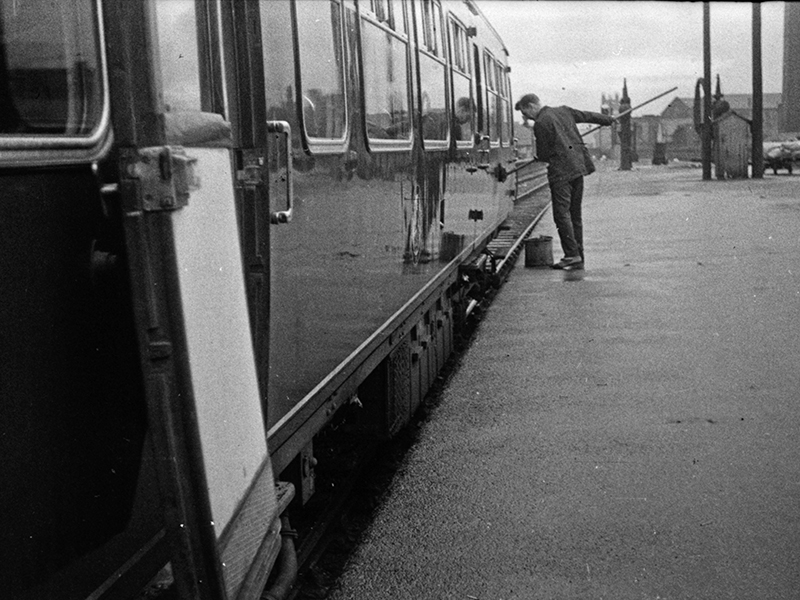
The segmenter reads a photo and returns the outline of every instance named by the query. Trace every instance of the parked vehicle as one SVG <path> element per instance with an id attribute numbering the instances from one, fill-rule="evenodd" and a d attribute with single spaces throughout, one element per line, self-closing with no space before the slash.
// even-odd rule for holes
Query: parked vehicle
<path id="1" fill-rule="evenodd" d="M 791 140 L 793 141 L 773 142 L 765 142 L 763 146 L 764 148 L 764 164 L 765 168 L 771 168 L 776 175 L 780 169 L 786 169 L 789 175 L 793 173 L 793 167 L 796 162 L 800 162 L 800 140 Z"/>

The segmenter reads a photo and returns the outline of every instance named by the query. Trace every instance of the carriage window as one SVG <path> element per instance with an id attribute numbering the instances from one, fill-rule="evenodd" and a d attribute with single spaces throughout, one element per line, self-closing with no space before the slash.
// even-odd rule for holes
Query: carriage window
<path id="1" fill-rule="evenodd" d="M 421 109 L 422 113 L 423 137 L 427 140 L 446 140 L 449 128 L 446 108 L 445 65 L 437 59 L 422 55 L 420 61 Z"/>
<path id="2" fill-rule="evenodd" d="M 497 61 L 489 52 L 484 52 L 484 71 L 487 90 L 486 91 L 486 118 L 487 132 L 492 142 L 499 142 L 501 126 L 500 121 L 500 116 L 502 109 L 502 102 L 497 92 L 498 86 L 497 76 L 498 72 Z"/>
<path id="3" fill-rule="evenodd" d="M 469 45 L 467 33 L 464 27 L 459 23 L 451 20 L 452 42 L 452 55 L 451 60 L 454 67 L 459 71 L 465 74 L 470 74 L 469 53 Z"/>
<path id="4" fill-rule="evenodd" d="M 378 20 L 385 23 L 391 24 L 389 0 L 370 0 L 370 8 Z"/>
<path id="5" fill-rule="evenodd" d="M 55 3 L 50 0 L 0 0 L 0 135 L 38 134 L 43 135 L 86 135 L 97 129 L 102 117 L 104 92 L 101 65 L 98 23 L 94 0 L 77 0 L 67 3 Z"/>
<path id="6" fill-rule="evenodd" d="M 497 88 L 500 95 L 505 98 L 508 97 L 507 88 L 507 81 L 506 68 L 502 63 L 498 62 L 497 65 Z"/>
<path id="7" fill-rule="evenodd" d="M 320 2 L 296 1 L 299 57 L 301 75 L 303 116 L 305 131 L 309 138 L 343 139 L 346 131 L 346 116 L 345 103 L 343 45 L 340 5 L 335 1 L 328 2 L 328 6 Z"/>
<path id="8" fill-rule="evenodd" d="M 460 75 L 454 73 L 454 84 L 455 104 L 453 114 L 453 129 L 456 141 L 472 143 L 474 132 L 475 105 L 470 93 L 470 82 Z"/>
<path id="9" fill-rule="evenodd" d="M 496 90 L 495 81 L 496 70 L 495 63 L 493 58 L 490 54 L 486 53 L 484 55 L 484 64 L 485 82 L 488 89 L 492 90 Z"/>
<path id="10" fill-rule="evenodd" d="M 419 59 L 422 121 L 423 136 L 424 140 L 446 142 L 450 128 L 447 116 L 446 88 L 445 84 L 446 66 L 442 52 L 443 48 L 441 43 L 442 19 L 440 3 L 430 0 L 423 0 L 418 13 L 422 21 L 421 49 Z M 425 147 L 443 146 L 439 144 L 429 144 Z"/>
<path id="11" fill-rule="evenodd" d="M 270 50 L 263 53 L 264 72 L 268 74 L 270 85 L 265 86 L 267 113 L 265 117 L 269 120 L 285 120 L 296 126 L 295 81 L 295 64 L 292 31 L 291 6 L 285 3 L 263 1 L 259 3 L 262 26 L 263 47 Z"/>
<path id="12" fill-rule="evenodd" d="M 392 10 L 392 23 L 393 29 L 399 33 L 404 34 L 406 33 L 405 19 L 403 9 L 403 0 L 391 0 Z"/>
<path id="13" fill-rule="evenodd" d="M 502 73 L 500 64 L 495 61 L 493 67 L 495 71 L 494 80 L 495 78 L 495 90 L 498 94 L 502 96 L 503 94 Z"/>
<path id="14" fill-rule="evenodd" d="M 397 32 L 403 34 L 405 33 L 405 23 L 403 11 L 402 0 L 370 0 L 369 8 L 377 20 Z"/>
<path id="15" fill-rule="evenodd" d="M 432 0 L 422 0 L 418 6 L 416 12 L 417 18 L 419 42 L 420 46 L 435 56 L 443 56 L 442 49 L 442 27 L 441 29 L 442 18 L 441 7 L 439 3 Z"/>
<path id="16" fill-rule="evenodd" d="M 511 138 L 511 109 L 508 73 L 505 65 L 498 63 L 498 79 L 500 91 L 500 97 L 498 100 L 498 117 L 501 139 L 504 145 L 510 144 Z"/>
<path id="17" fill-rule="evenodd" d="M 159 45 L 162 86 L 163 90 L 163 108 L 165 112 L 178 111 L 201 111 L 201 91 L 197 31 L 197 17 L 195 9 L 195 0 L 160 0 L 155 4 Z"/>
<path id="18" fill-rule="evenodd" d="M 365 116 L 368 136 L 370 140 L 410 140 L 411 129 L 408 96 L 407 53 L 407 43 L 391 31 L 364 18 L 362 22 L 362 36 L 364 79 Z"/>
<path id="19" fill-rule="evenodd" d="M 472 143 L 474 131 L 475 105 L 472 92 L 472 83 L 470 74 L 469 43 L 465 28 L 459 23 L 451 20 L 452 44 L 451 49 L 452 53 L 451 62 L 453 67 L 452 80 L 454 104 L 452 115 L 453 133 L 457 142 L 465 142 Z"/>

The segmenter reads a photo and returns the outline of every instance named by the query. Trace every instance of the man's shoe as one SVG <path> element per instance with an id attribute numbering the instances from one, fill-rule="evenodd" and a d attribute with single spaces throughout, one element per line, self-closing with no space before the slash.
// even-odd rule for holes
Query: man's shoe
<path id="1" fill-rule="evenodd" d="M 583 260 L 579 257 L 564 257 L 558 262 L 552 265 L 552 269 L 572 270 L 579 269 L 583 267 Z"/>

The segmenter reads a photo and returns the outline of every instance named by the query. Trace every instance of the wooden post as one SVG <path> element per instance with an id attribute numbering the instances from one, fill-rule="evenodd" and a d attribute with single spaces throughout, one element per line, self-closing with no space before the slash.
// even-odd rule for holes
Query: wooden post
<path id="1" fill-rule="evenodd" d="M 702 136 L 702 160 L 703 180 L 711 180 L 712 176 L 711 170 L 712 154 L 711 144 L 712 140 L 712 118 L 711 95 L 711 60 L 710 37 L 710 5 L 707 1 L 703 3 L 703 43 L 704 65 L 704 102 L 703 119 L 701 132 Z"/>
<path id="2" fill-rule="evenodd" d="M 751 137 L 752 144 L 751 151 L 752 178 L 763 178 L 764 171 L 763 150 L 763 93 L 762 70 L 761 25 L 761 4 L 755 1 L 752 5 L 752 55 L 753 65 L 752 69 L 753 87 L 753 105 Z"/>

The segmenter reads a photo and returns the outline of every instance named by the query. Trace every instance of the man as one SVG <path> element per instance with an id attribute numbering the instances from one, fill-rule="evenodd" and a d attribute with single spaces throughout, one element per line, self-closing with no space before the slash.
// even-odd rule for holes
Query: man
<path id="1" fill-rule="evenodd" d="M 584 265 L 582 213 L 583 177 L 594 172 L 595 168 L 575 123 L 592 123 L 602 125 L 612 125 L 614 117 L 598 113 L 579 111 L 567 106 L 554 107 L 542 106 L 536 94 L 526 94 L 515 104 L 515 109 L 521 112 L 525 121 L 532 120 L 538 160 L 548 162 L 548 177 L 554 219 L 565 256 L 552 267 L 566 270 L 583 269 Z"/>
<path id="2" fill-rule="evenodd" d="M 457 100 L 453 117 L 453 126 L 455 139 L 459 141 L 472 141 L 472 118 L 474 106 L 473 101 L 468 97 L 462 97 Z"/>

